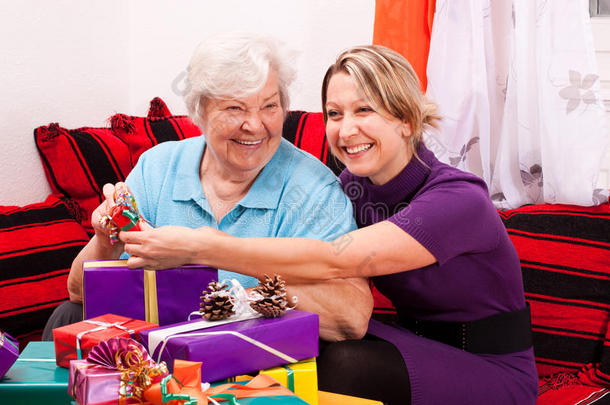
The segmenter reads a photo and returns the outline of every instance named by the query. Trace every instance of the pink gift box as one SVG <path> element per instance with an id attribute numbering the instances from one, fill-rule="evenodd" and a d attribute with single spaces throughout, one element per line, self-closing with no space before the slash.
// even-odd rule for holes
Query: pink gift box
<path id="1" fill-rule="evenodd" d="M 121 372 L 109 369 L 90 363 L 85 360 L 71 360 L 70 365 L 68 391 L 71 396 L 76 399 L 77 403 L 81 405 L 99 405 L 107 403 L 118 403 L 120 380 Z"/>

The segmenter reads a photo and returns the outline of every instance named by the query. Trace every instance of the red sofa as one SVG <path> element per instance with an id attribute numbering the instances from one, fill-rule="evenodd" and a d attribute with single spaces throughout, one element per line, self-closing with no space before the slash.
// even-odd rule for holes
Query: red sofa
<path id="1" fill-rule="evenodd" d="M 87 127 L 69 130 L 54 123 L 34 129 L 34 137 L 53 194 L 44 202 L 23 207 L 0 207 L 0 329 L 20 339 L 24 348 L 26 341 L 39 339 L 44 323 L 54 308 L 67 298 L 66 281 L 72 259 L 87 242 L 92 230 L 89 220 L 91 212 L 102 200 L 101 189 L 104 183 L 114 183 L 125 178 L 143 151 L 161 142 L 187 138 L 201 133 L 186 116 L 174 116 L 159 98 L 153 100 L 147 117 L 135 117 L 119 114 L 112 116 L 106 129 Z M 594 207 L 585 207 L 562 205 L 532 205 L 499 213 L 518 252 L 522 266 L 526 297 L 531 306 L 535 352 L 541 381 L 540 403 L 576 403 L 587 395 L 591 400 L 609 394 L 610 380 L 610 335 L 608 331 L 610 316 L 610 203 Z M 318 158 L 338 174 L 343 167 L 329 152 L 321 113 L 290 111 L 284 125 L 284 137 Z M 375 318 L 392 318 L 395 314 L 393 306 L 371 285 L 375 298 Z"/>

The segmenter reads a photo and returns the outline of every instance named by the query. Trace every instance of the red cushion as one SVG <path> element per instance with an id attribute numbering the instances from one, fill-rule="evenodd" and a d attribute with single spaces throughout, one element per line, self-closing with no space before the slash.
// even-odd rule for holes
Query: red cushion
<path id="1" fill-rule="evenodd" d="M 536 405 L 573 405 L 578 404 L 582 405 L 600 403 L 608 403 L 603 400 L 601 402 L 596 402 L 602 398 L 607 398 L 610 394 L 610 390 L 601 386 L 584 384 L 575 376 L 561 374 L 549 379 L 541 379 L 539 383 L 539 396 Z"/>
<path id="2" fill-rule="evenodd" d="M 521 262 L 526 298 L 531 306 L 534 347 L 539 375 L 546 376 L 561 371 L 575 371 L 590 363 L 599 364 L 602 370 L 610 370 L 610 354 L 604 351 L 604 340 L 608 330 L 608 321 L 610 317 L 610 204 L 605 204 L 595 207 L 585 207 L 565 205 L 532 205 L 499 213 L 517 250 Z"/>
<path id="3" fill-rule="evenodd" d="M 75 221 L 69 209 L 58 197 L 51 195 L 43 202 L 20 207 L 0 205 L 0 330 L 4 330 L 21 341 L 23 348 L 27 341 L 39 338 L 46 321 L 55 307 L 68 298 L 67 285 L 67 277 L 73 260 L 88 240 L 88 236 L 82 226 Z"/>
<path id="4" fill-rule="evenodd" d="M 153 146 L 166 141 L 175 141 L 197 136 L 201 135 L 199 128 L 186 116 L 146 117 L 135 117 L 122 114 L 115 114 L 111 119 L 111 125 L 114 133 L 128 145 L 129 152 L 134 165 L 142 153 Z"/>
<path id="5" fill-rule="evenodd" d="M 89 233 L 93 232 L 90 222 L 91 212 L 103 201 L 102 194 L 103 184 L 123 181 L 131 169 L 132 165 L 128 147 L 121 139 L 115 136 L 110 128 L 96 128 L 86 127 L 70 130 L 61 127 L 56 122 L 47 126 L 42 126 L 34 130 L 34 138 L 39 151 L 47 179 L 54 193 L 62 194 L 76 202 L 80 208 L 80 216 L 82 220 L 82 224 Z"/>

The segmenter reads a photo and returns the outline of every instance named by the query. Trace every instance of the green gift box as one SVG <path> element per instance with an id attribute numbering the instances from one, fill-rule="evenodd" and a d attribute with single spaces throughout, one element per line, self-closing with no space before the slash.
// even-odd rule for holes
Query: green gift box
<path id="1" fill-rule="evenodd" d="M 53 342 L 30 342 L 16 361 L 0 381 L 0 403 L 4 404 L 19 405 L 43 404 L 48 405 L 68 405 L 73 400 L 68 394 L 68 386 L 69 370 L 56 365 L 54 346 Z"/>

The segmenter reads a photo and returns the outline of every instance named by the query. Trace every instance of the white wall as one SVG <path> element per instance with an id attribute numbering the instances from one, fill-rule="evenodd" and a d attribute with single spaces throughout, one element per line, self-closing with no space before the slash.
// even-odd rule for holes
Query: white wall
<path id="1" fill-rule="evenodd" d="M 55 0 L 51 2 L 39 1 L 0 2 L 0 146 L 0 205 L 21 204 L 43 201 L 50 192 L 33 139 L 33 128 L 52 122 L 58 122 L 67 127 L 90 125 L 102 125 L 110 113 L 128 108 L 127 47 L 123 45 L 128 34 L 127 27 L 126 8 L 121 0 L 106 0 L 102 2 L 86 2 Z"/>
<path id="2" fill-rule="evenodd" d="M 182 88 L 179 83 L 192 52 L 202 39 L 214 32 L 237 30 L 266 33 L 279 37 L 300 53 L 295 62 L 298 70 L 297 81 L 291 88 L 292 108 L 320 111 L 320 87 L 324 72 L 340 51 L 352 45 L 370 43 L 372 39 L 374 12 L 374 0 L 342 0 L 338 1 L 312 0 L 287 1 L 283 0 L 248 1 L 239 0 L 209 1 L 193 0 L 180 2 L 132 0 L 130 4 L 130 54 L 130 105 L 135 112 L 146 111 L 148 101 L 157 95 L 163 98 L 174 113 L 186 113 L 180 94 Z"/>
<path id="3" fill-rule="evenodd" d="M 220 31 L 238 30 L 261 32 L 278 36 L 301 53 L 296 63 L 299 78 L 291 90 L 293 108 L 320 111 L 320 84 L 325 69 L 342 49 L 355 44 L 372 42 L 374 0 L 310 0 L 212 1 L 192 0 L 179 2 L 132 0 L 128 2 L 117 0 L 90 2 L 55 0 L 51 2 L 41 1 L 1 2 L 0 7 L 0 32 L 2 57 L 0 61 L 0 156 L 0 205 L 21 205 L 44 200 L 50 191 L 33 140 L 32 130 L 38 126 L 56 122 L 68 128 L 105 125 L 107 118 L 116 112 L 138 115 L 146 115 L 149 101 L 156 96 L 162 97 L 174 113 L 185 113 L 179 86 L 174 83 L 184 70 L 196 45 L 209 34 Z"/>
<path id="4" fill-rule="evenodd" d="M 177 2 L 154 0 L 111 0 L 82 2 L 75 0 L 0 2 L 0 5 L 0 154 L 0 205 L 21 205 L 44 200 L 50 191 L 33 140 L 32 132 L 35 127 L 55 121 L 68 128 L 104 125 L 107 118 L 116 112 L 138 115 L 146 114 L 149 100 L 156 96 L 162 97 L 174 113 L 184 113 L 179 80 L 194 48 L 201 39 L 213 32 L 231 30 L 257 31 L 277 35 L 301 53 L 296 63 L 299 78 L 291 90 L 292 108 L 320 111 L 320 83 L 325 69 L 342 49 L 352 45 L 371 42 L 374 16 L 374 0 L 260 0 L 256 1 L 234 0 L 192 0 Z M 609 19 L 593 21 L 602 83 L 602 95 L 610 112 L 610 70 Z M 610 187 L 608 170 L 600 178 L 599 187 Z M 604 165 L 610 169 L 610 152 Z"/>

